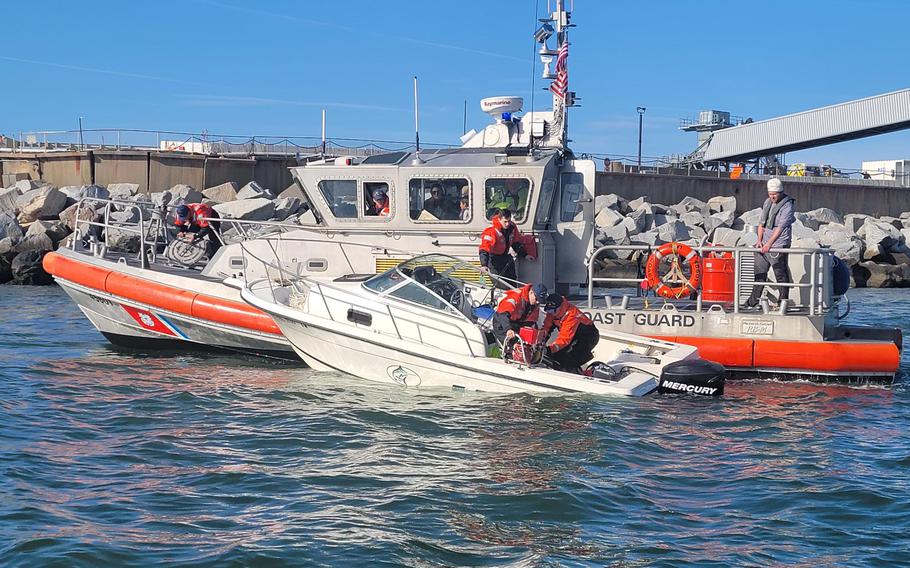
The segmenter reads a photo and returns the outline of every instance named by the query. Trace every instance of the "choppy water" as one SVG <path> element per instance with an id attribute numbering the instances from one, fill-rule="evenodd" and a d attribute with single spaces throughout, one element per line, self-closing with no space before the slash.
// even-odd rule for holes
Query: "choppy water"
<path id="1" fill-rule="evenodd" d="M 251 358 L 140 353 L 111 348 L 57 288 L 0 287 L 0 566 L 142 566 L 161 564 L 204 566 L 642 566 L 907 565 L 910 556 L 910 391 L 904 383 L 889 389 L 859 389 L 796 384 L 734 383 L 722 399 L 657 396 L 636 400 L 572 397 L 499 396 L 406 391 Z M 853 291 L 854 320 L 910 327 L 910 296 L 903 291 Z"/>

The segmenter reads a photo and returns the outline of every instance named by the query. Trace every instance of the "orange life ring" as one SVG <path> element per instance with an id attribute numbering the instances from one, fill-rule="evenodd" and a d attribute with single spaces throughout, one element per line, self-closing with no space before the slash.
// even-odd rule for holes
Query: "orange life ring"
<path id="1" fill-rule="evenodd" d="M 662 297 L 678 299 L 695 291 L 701 283 L 702 267 L 698 253 L 684 243 L 671 242 L 660 246 L 657 250 L 649 256 L 646 266 L 646 281 L 650 288 L 655 290 L 656 294 Z M 675 287 L 669 287 L 659 273 L 659 265 L 662 258 L 671 255 L 675 256 L 671 269 L 667 276 L 676 275 L 680 281 L 684 276 L 678 262 L 681 257 L 690 267 L 690 275 L 683 284 Z"/>

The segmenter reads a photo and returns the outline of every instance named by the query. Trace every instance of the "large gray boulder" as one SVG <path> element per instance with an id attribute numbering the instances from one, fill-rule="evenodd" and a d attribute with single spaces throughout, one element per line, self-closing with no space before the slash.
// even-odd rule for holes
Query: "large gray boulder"
<path id="1" fill-rule="evenodd" d="M 881 223 L 885 223 L 889 224 L 895 228 L 899 230 L 904 228 L 904 223 L 901 219 L 890 216 L 882 216 L 877 219 Z"/>
<path id="2" fill-rule="evenodd" d="M 866 219 L 859 231 L 857 231 L 857 235 L 864 239 L 866 246 L 866 258 L 870 259 L 878 255 L 872 254 L 877 249 L 879 254 L 886 251 L 903 252 L 906 242 L 903 234 L 899 230 L 889 223 L 878 221 L 871 217 Z"/>
<path id="3" fill-rule="evenodd" d="M 910 286 L 910 265 L 903 264 L 895 266 L 875 263 L 876 262 L 866 261 L 852 266 L 852 275 L 857 287 L 883 288 L 902 287 Z"/>
<path id="4" fill-rule="evenodd" d="M 6 212 L 0 211 L 0 239 L 5 238 L 10 238 L 13 242 L 17 242 L 24 236 L 24 232 L 18 222 L 16 215 L 11 212 Z"/>
<path id="5" fill-rule="evenodd" d="M 662 244 L 657 230 L 652 230 L 648 231 L 642 232 L 630 237 L 631 244 L 643 244 L 653 246 L 658 244 Z"/>
<path id="6" fill-rule="evenodd" d="M 123 225 L 134 224 L 139 221 L 139 212 L 134 208 L 130 208 L 123 211 L 112 211 L 109 216 L 109 223 L 114 224 Z"/>
<path id="7" fill-rule="evenodd" d="M 301 208 L 302 200 L 295 197 L 282 197 L 274 200 L 275 210 L 272 217 L 277 221 L 282 221 L 294 214 Z"/>
<path id="8" fill-rule="evenodd" d="M 109 193 L 111 199 L 118 199 L 122 200 L 127 199 L 137 194 L 139 190 L 139 185 L 134 183 L 115 183 L 107 185 L 107 190 Z"/>
<path id="9" fill-rule="evenodd" d="M 607 228 L 616 225 L 622 221 L 623 215 L 617 211 L 608 207 L 604 207 L 596 214 L 595 221 L 596 226 L 603 228 Z"/>
<path id="10" fill-rule="evenodd" d="M 730 210 L 726 210 L 714 213 L 704 219 L 702 226 L 707 234 L 710 235 L 716 228 L 721 227 L 732 228 L 735 220 L 735 212 Z"/>
<path id="11" fill-rule="evenodd" d="M 37 189 L 43 186 L 48 185 L 43 182 L 38 180 L 33 180 L 27 179 L 25 180 L 20 180 L 16 182 L 15 186 L 21 194 Z"/>
<path id="12" fill-rule="evenodd" d="M 42 262 L 45 252 L 35 250 L 31 251 L 22 252 L 16 255 L 11 264 L 12 281 L 17 284 L 28 285 L 49 285 L 53 283 L 53 278 L 43 269 Z"/>
<path id="13" fill-rule="evenodd" d="M 0 285 L 8 283 L 12 280 L 11 262 L 13 259 L 6 254 L 8 250 L 4 251 L 5 241 L 9 239 L 0 239 Z"/>
<path id="14" fill-rule="evenodd" d="M 814 241 L 818 241 L 818 236 L 813 228 L 805 226 L 798 218 L 791 226 L 791 235 L 793 240 L 802 239 L 809 239 Z"/>
<path id="15" fill-rule="evenodd" d="M 688 227 L 689 234 L 690 238 L 689 241 L 697 245 L 702 243 L 702 242 L 707 236 L 707 232 L 701 227 L 695 226 L 697 227 Z"/>
<path id="16" fill-rule="evenodd" d="M 697 212 L 706 217 L 710 212 L 708 204 L 696 198 L 690 196 L 686 196 L 677 204 L 670 207 L 673 210 L 680 216 L 686 213 L 693 212 Z"/>
<path id="17" fill-rule="evenodd" d="M 139 249 L 139 235 L 134 232 L 114 227 L 110 227 L 105 230 L 105 235 L 109 248 L 113 250 L 137 253 Z"/>
<path id="18" fill-rule="evenodd" d="M 636 210 L 644 206 L 649 206 L 646 196 L 642 196 L 629 201 L 628 202 L 628 206 L 630 210 Z M 649 210 L 648 212 L 654 212 Z"/>
<path id="19" fill-rule="evenodd" d="M 807 212 L 806 214 L 811 218 L 815 220 L 820 224 L 833 223 L 843 224 L 844 220 L 842 216 L 830 208 L 821 207 Z"/>
<path id="20" fill-rule="evenodd" d="M 43 221 L 39 220 L 32 223 L 29 227 L 25 235 L 26 238 L 42 234 L 47 235 L 53 243 L 57 243 L 64 239 L 71 231 L 61 221 Z"/>
<path id="21" fill-rule="evenodd" d="M 149 195 L 149 199 L 155 207 L 163 207 L 171 203 L 174 197 L 170 190 L 165 190 L 160 192 L 154 192 Z"/>
<path id="22" fill-rule="evenodd" d="M 17 187 L 13 186 L 4 189 L 0 189 L 0 212 L 7 211 L 18 211 L 18 200 L 21 195 L 21 193 Z"/>
<path id="23" fill-rule="evenodd" d="M 657 228 L 658 236 L 662 242 L 666 242 L 685 241 L 690 239 L 690 233 L 684 222 L 677 219 L 673 219 L 662 225 Z"/>
<path id="24" fill-rule="evenodd" d="M 659 213 L 654 214 L 650 215 L 650 219 L 647 228 L 650 230 L 655 229 L 667 223 L 671 218 L 671 217 L 665 214 Z"/>
<path id="25" fill-rule="evenodd" d="M 858 234 L 860 230 L 864 224 L 866 219 L 871 217 L 864 214 L 847 214 L 844 218 L 844 225 L 855 234 Z"/>
<path id="26" fill-rule="evenodd" d="M 221 217 L 246 220 L 267 220 L 271 218 L 275 211 L 275 206 L 274 202 L 266 198 L 253 198 L 218 204 L 213 207 Z"/>
<path id="27" fill-rule="evenodd" d="M 610 208 L 622 214 L 628 213 L 631 209 L 629 202 L 625 199 L 615 194 L 608 194 L 606 195 L 600 195 L 595 198 L 595 212 L 599 212 L 605 208 Z M 297 187 L 296 184 L 292 187 Z"/>
<path id="28" fill-rule="evenodd" d="M 257 182 L 252 181 L 242 188 L 237 193 L 236 199 L 240 200 L 261 198 L 270 199 L 274 199 L 274 194 L 269 190 L 261 187 Z"/>
<path id="29" fill-rule="evenodd" d="M 723 227 L 717 227 L 712 236 L 712 242 L 716 245 L 728 247 L 742 246 L 740 242 L 743 236 L 743 232 L 729 228 Z"/>
<path id="30" fill-rule="evenodd" d="M 621 223 L 611 227 L 602 229 L 598 229 L 597 242 L 598 246 L 613 245 L 627 245 L 631 243 L 627 227 Z M 629 259 L 633 251 L 627 250 L 611 250 L 604 253 L 606 258 L 621 259 Z"/>
<path id="31" fill-rule="evenodd" d="M 705 221 L 705 214 L 700 211 L 691 211 L 685 213 L 680 216 L 679 220 L 685 224 L 689 229 L 703 225 Z"/>
<path id="32" fill-rule="evenodd" d="M 40 219 L 55 219 L 67 204 L 67 196 L 52 186 L 44 186 L 24 193 L 20 196 L 17 203 L 19 210 L 18 221 L 23 224 Z"/>
<path id="33" fill-rule="evenodd" d="M 77 202 L 66 209 L 59 214 L 59 219 L 70 231 L 75 230 L 76 226 L 76 215 L 78 209 L 79 217 L 82 221 L 93 221 L 96 215 L 95 209 L 84 203 L 80 206 Z M 86 226 L 83 230 L 87 230 Z"/>
<path id="34" fill-rule="evenodd" d="M 172 197 L 169 203 L 171 205 L 180 205 L 190 203 L 198 203 L 202 201 L 205 195 L 186 184 L 177 184 L 168 190 Z"/>
<path id="35" fill-rule="evenodd" d="M 44 233 L 40 233 L 25 237 L 12 247 L 12 252 L 19 253 L 34 251 L 38 251 L 42 252 L 46 251 L 50 251 L 54 249 L 54 243 L 50 236 Z"/>
<path id="36" fill-rule="evenodd" d="M 76 201 L 87 197 L 101 199 L 107 199 L 111 196 L 105 187 L 96 185 L 81 185 L 79 186 L 66 186 L 59 188 L 69 199 Z"/>
<path id="37" fill-rule="evenodd" d="M 746 212 L 739 216 L 739 219 L 746 225 L 757 226 L 761 218 L 761 208 L 756 208 Z"/>
<path id="38" fill-rule="evenodd" d="M 836 256 L 845 262 L 848 266 L 852 266 L 861 262 L 864 249 L 862 241 L 854 237 L 846 240 L 838 241 L 828 246 L 835 251 Z"/>
<path id="39" fill-rule="evenodd" d="M 219 203 L 223 203 L 236 200 L 237 198 L 238 188 L 236 183 L 232 182 L 228 182 L 206 189 L 202 193 L 206 199 Z"/>
<path id="40" fill-rule="evenodd" d="M 828 224 L 821 226 L 817 232 L 820 240 L 823 244 L 831 244 L 839 240 L 844 240 L 852 237 L 856 237 L 855 233 L 849 230 L 846 225 L 835 223 L 828 223 Z"/>
<path id="41" fill-rule="evenodd" d="M 626 218 L 631 219 L 634 223 L 636 228 L 635 233 L 641 233 L 649 229 L 652 219 L 652 214 L 648 212 L 647 206 L 634 209 L 628 214 Z"/>
<path id="42" fill-rule="evenodd" d="M 794 216 L 796 221 L 800 223 L 804 226 L 814 231 L 818 229 L 821 225 L 818 220 L 810 216 L 806 213 L 802 212 L 796 212 Z"/>
<path id="43" fill-rule="evenodd" d="M 736 196 L 716 196 L 711 198 L 707 201 L 707 205 L 711 213 L 726 212 L 731 212 L 735 215 L 737 205 Z"/>

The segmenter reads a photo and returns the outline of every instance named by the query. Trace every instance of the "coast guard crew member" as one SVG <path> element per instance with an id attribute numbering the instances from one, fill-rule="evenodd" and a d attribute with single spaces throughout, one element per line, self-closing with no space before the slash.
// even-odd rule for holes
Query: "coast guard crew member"
<path id="1" fill-rule="evenodd" d="M 514 258 L 510 252 L 510 248 L 515 251 L 519 258 L 527 256 L 523 245 L 519 242 L 521 234 L 517 227 L 512 220 L 512 212 L 508 209 L 502 209 L 499 213 L 493 216 L 491 220 L 492 225 L 483 231 L 479 248 L 479 257 L 482 268 L 513 283 L 517 278 Z"/>
<path id="2" fill-rule="evenodd" d="M 210 253 L 214 254 L 221 246 L 221 241 L 215 233 L 220 227 L 220 223 L 214 220 L 210 221 L 207 219 L 216 219 L 220 217 L 212 207 L 204 203 L 194 203 L 177 206 L 176 210 L 175 225 L 181 229 L 177 236 L 181 237 L 188 232 L 194 234 L 193 243 L 206 237 L 210 244 Z"/>
<path id="3" fill-rule="evenodd" d="M 544 310 L 547 314 L 542 330 L 543 337 L 547 337 L 554 326 L 558 331 L 558 335 L 554 341 L 550 342 L 547 346 L 550 357 L 563 368 L 574 372 L 579 371 L 581 366 L 593 358 L 593 349 L 598 343 L 600 338 L 599 333 L 590 318 L 560 294 L 555 293 L 549 295 L 544 306 Z"/>
<path id="4" fill-rule="evenodd" d="M 542 283 L 528 284 L 520 288 L 507 291 L 497 307 L 492 322 L 493 334 L 500 342 L 505 343 L 514 336 L 521 327 L 526 326 L 536 325 L 539 317 L 539 308 L 541 300 L 547 298 L 547 288 Z"/>

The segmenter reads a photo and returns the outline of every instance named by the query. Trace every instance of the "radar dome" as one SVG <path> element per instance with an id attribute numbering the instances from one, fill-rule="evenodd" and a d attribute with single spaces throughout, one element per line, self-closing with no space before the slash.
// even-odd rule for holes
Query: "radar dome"
<path id="1" fill-rule="evenodd" d="M 485 98 L 480 101 L 481 110 L 494 118 L 500 118 L 503 113 L 512 113 L 520 111 L 523 106 L 523 98 L 515 96 L 500 96 Z"/>

